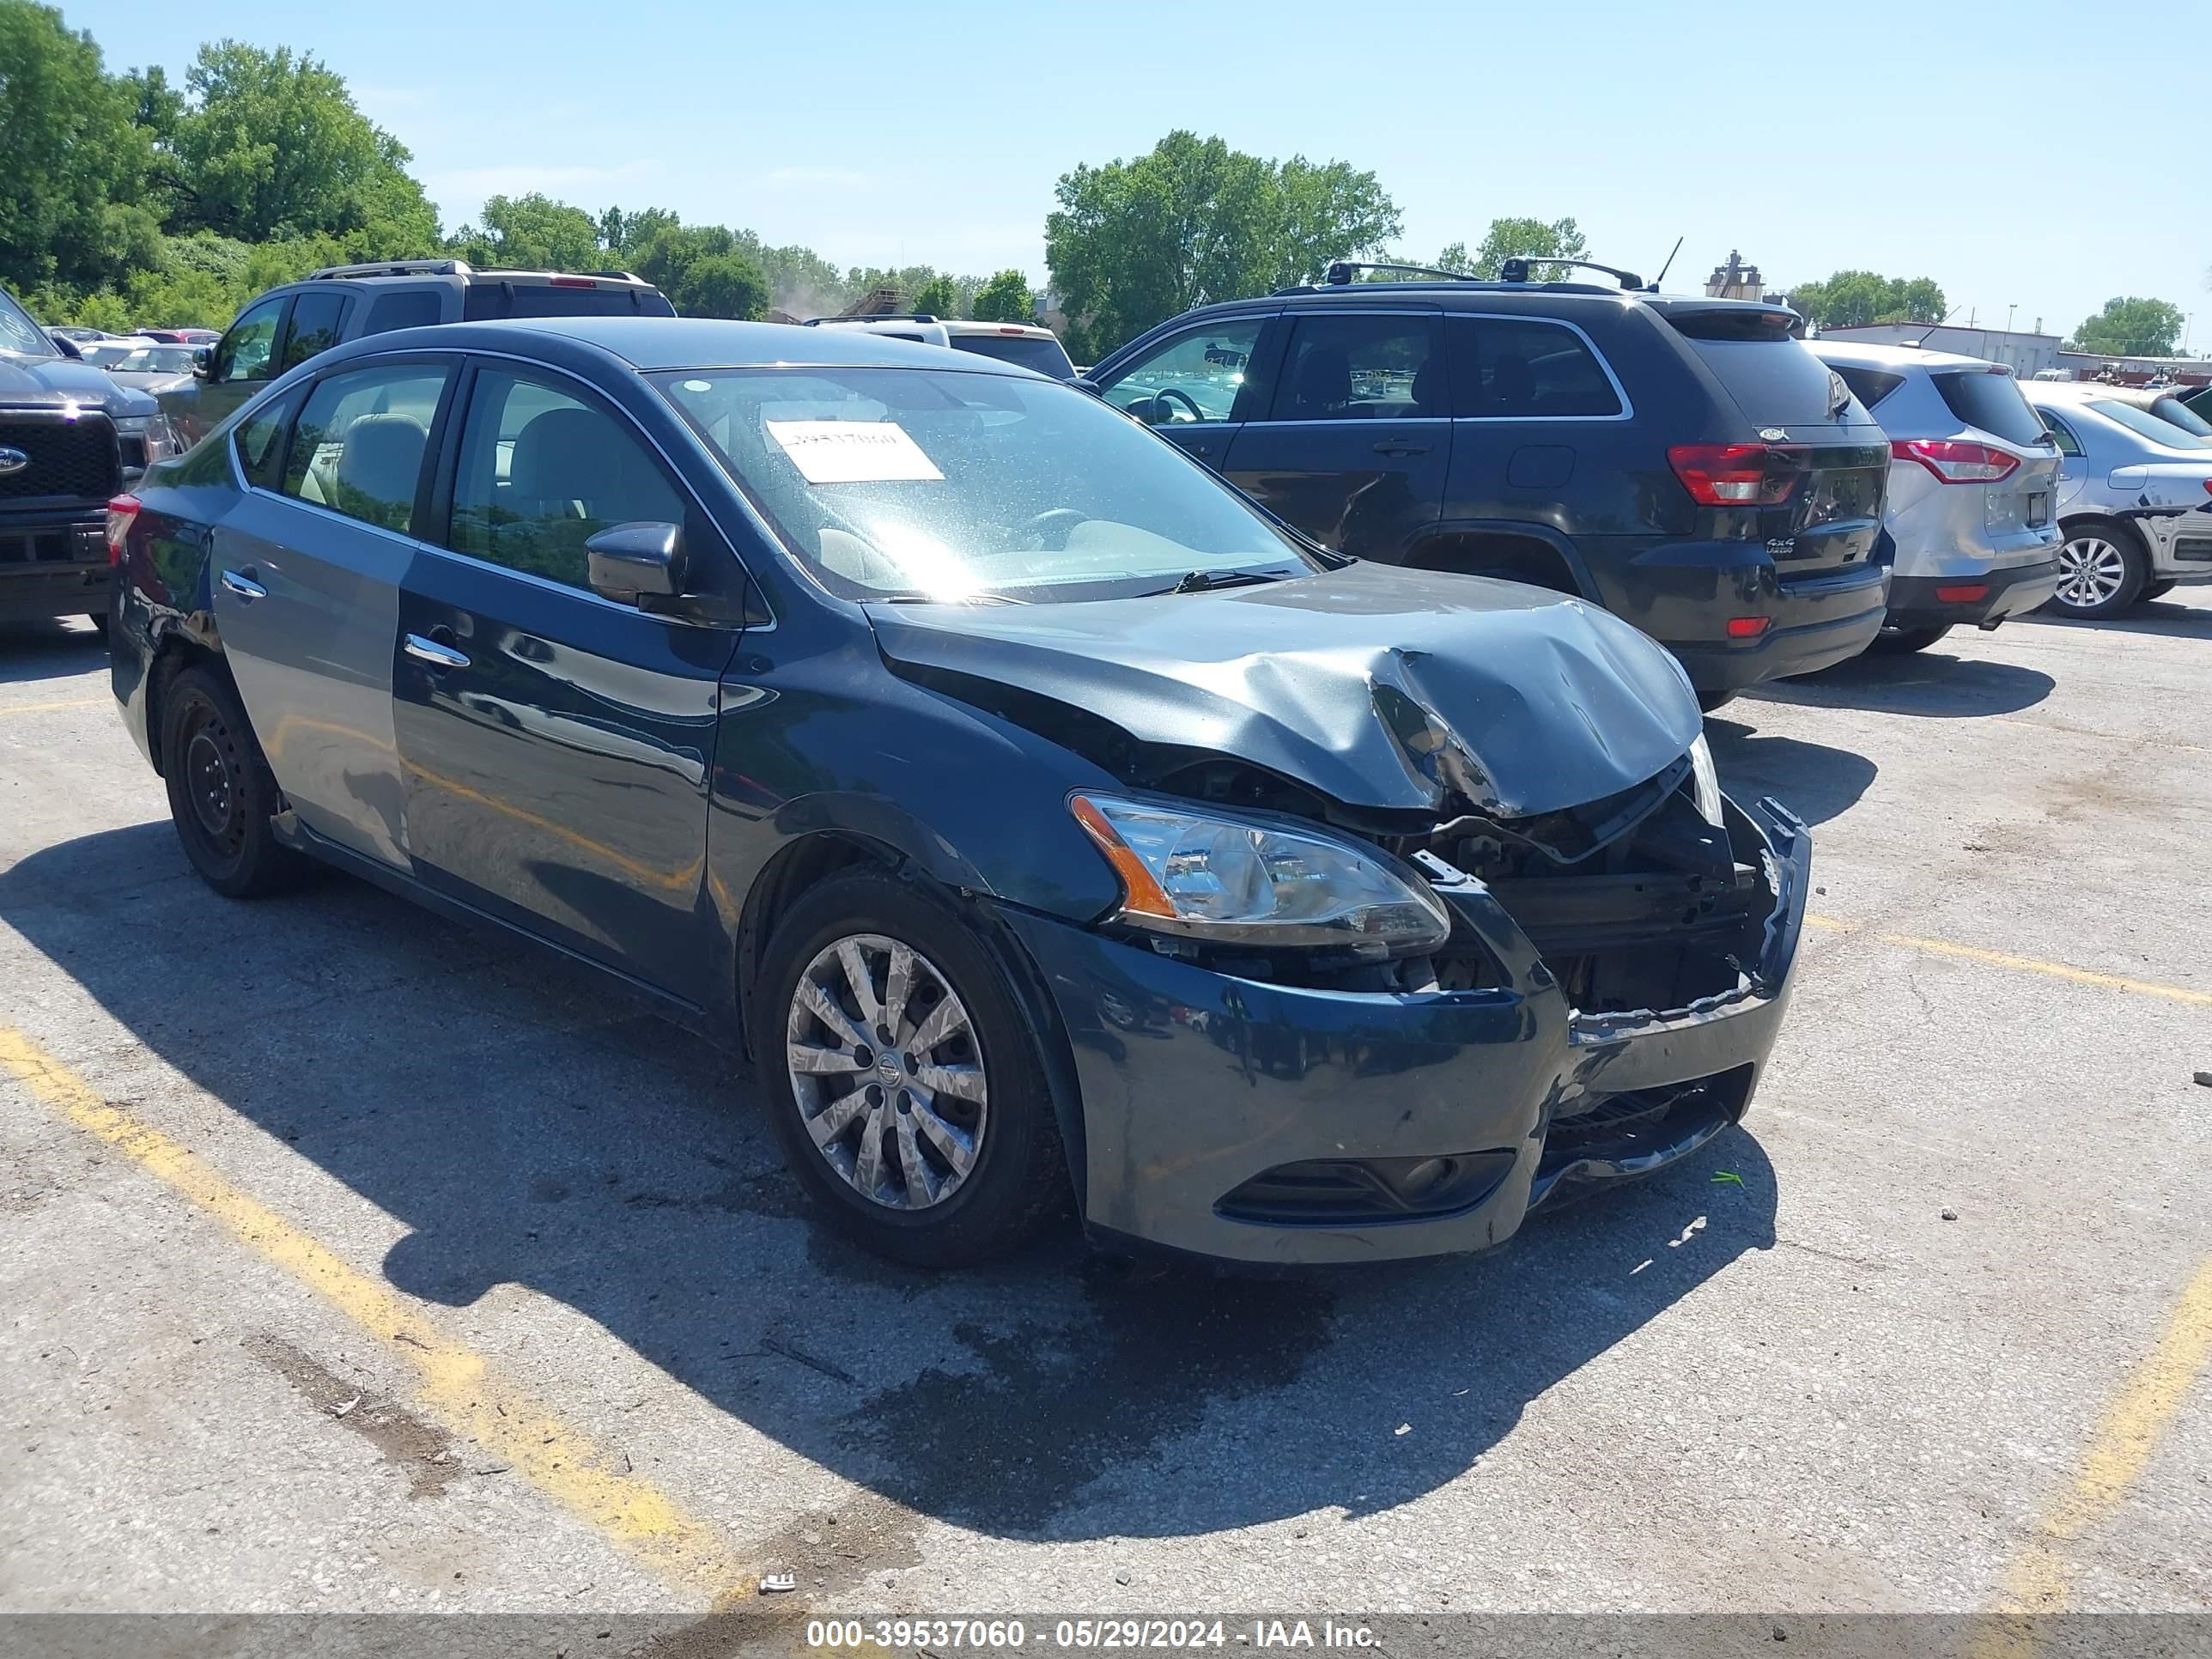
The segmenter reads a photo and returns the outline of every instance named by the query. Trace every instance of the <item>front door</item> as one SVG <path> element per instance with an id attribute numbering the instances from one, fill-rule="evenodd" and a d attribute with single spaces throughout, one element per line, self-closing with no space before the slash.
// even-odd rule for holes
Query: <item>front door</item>
<path id="1" fill-rule="evenodd" d="M 1266 417 L 1248 420 L 1230 441 L 1224 474 L 1262 505 L 1322 544 L 1359 557 L 1396 562 L 1418 534 L 1437 522 L 1442 510 L 1452 441 L 1451 407 L 1439 312 L 1407 307 L 1390 311 L 1310 313 L 1294 319 Z"/>
<path id="2" fill-rule="evenodd" d="M 205 374 L 173 392 L 162 394 L 158 400 L 186 444 L 197 442 L 281 373 L 277 352 L 290 295 L 279 293 L 250 307 L 241 313 L 211 350 Z"/>
<path id="3" fill-rule="evenodd" d="M 1192 455 L 1219 471 L 1240 422 L 1249 417 L 1259 389 L 1253 374 L 1269 314 L 1239 314 L 1173 335 L 1099 385 L 1106 400 L 1145 422 Z"/>
<path id="4" fill-rule="evenodd" d="M 727 554 L 706 545 L 702 519 L 635 426 L 585 388 L 550 371 L 478 368 L 465 398 L 444 548 L 418 559 L 404 582 L 394 671 L 396 731 L 405 781 L 407 845 L 416 875 L 429 886 L 693 1002 L 711 949 L 703 889 L 708 780 L 721 678 L 738 635 L 646 613 L 590 590 L 585 540 L 611 524 L 640 521 L 685 525 L 692 562 Z"/>
<path id="5" fill-rule="evenodd" d="M 392 666 L 403 575 L 418 555 L 429 438 L 454 373 L 447 362 L 420 360 L 372 363 L 328 375 L 245 421 L 234 436 L 249 488 L 217 531 L 212 580 L 214 612 L 230 667 L 276 781 L 302 823 L 317 836 L 383 865 L 404 870 L 402 787 L 392 723 Z"/>
<path id="6" fill-rule="evenodd" d="M 2081 494 L 2086 483 L 2087 466 L 2082 446 L 2075 434 L 2065 422 L 2047 409 L 2037 409 L 2038 416 L 2060 450 L 2061 462 L 2053 514 L 2069 509 Z"/>

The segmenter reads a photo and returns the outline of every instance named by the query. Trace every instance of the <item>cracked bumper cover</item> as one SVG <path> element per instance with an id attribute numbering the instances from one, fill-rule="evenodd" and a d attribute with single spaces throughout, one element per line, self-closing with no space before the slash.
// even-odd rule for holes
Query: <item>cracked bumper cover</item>
<path id="1" fill-rule="evenodd" d="M 1688 1154 L 1741 1115 L 1784 1018 L 1808 887 L 1810 840 L 1805 826 L 1776 802 L 1727 807 L 1732 842 L 1758 849 L 1772 895 L 1759 961 L 1735 991 L 1663 1013 L 1577 1017 L 1525 934 L 1475 880 L 1437 890 L 1505 967 L 1506 985 L 1497 990 L 1387 994 L 1306 989 L 1237 979 L 1032 913 L 1008 916 L 1047 982 L 1072 1044 L 1086 1139 L 1085 1220 L 1094 1233 L 1250 1263 L 1318 1264 L 1473 1252 L 1505 1243 L 1531 1208 L 1570 1182 L 1637 1176 Z M 1223 1214 L 1221 1200 L 1261 1173 L 1301 1161 L 1447 1158 L 1488 1152 L 1502 1175 L 1464 1207 L 1446 1213 L 1355 1224 L 1258 1222 Z M 1547 1152 L 1555 1129 L 1603 1098 L 1723 1075 L 1736 1079 L 1705 1112 L 1664 1122 L 1629 1156 Z"/>

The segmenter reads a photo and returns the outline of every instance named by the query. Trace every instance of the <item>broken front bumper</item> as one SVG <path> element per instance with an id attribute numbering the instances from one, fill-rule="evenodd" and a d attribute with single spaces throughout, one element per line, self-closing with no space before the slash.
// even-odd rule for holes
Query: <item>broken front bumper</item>
<path id="1" fill-rule="evenodd" d="M 1093 1232 L 1202 1255 L 1255 1263 L 1326 1263 L 1477 1251 L 1504 1243 L 1530 1209 L 1569 1183 L 1638 1176 L 1687 1154 L 1741 1115 L 1780 1027 L 1802 920 L 1811 849 L 1806 826 L 1771 800 L 1727 810 L 1731 842 L 1759 860 L 1771 899 L 1759 961 L 1736 990 L 1664 1013 L 1577 1016 L 1524 933 L 1472 878 L 1437 890 L 1504 969 L 1504 986 L 1475 992 L 1338 993 L 1237 979 L 1035 914 L 1007 915 L 1048 985 L 1073 1047 L 1085 1137 L 1084 1214 Z"/>

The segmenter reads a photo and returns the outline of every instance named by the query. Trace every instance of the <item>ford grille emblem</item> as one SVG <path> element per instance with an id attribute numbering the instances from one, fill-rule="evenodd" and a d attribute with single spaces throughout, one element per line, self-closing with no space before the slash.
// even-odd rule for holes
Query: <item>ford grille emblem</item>
<path id="1" fill-rule="evenodd" d="M 0 477 L 10 477 L 26 469 L 30 464 L 30 456 L 22 450 L 10 447 L 0 447 Z"/>

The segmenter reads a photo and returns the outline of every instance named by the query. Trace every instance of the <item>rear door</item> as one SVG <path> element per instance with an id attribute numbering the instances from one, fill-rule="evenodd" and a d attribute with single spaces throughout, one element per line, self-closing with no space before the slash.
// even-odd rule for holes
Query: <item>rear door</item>
<path id="1" fill-rule="evenodd" d="M 641 430 L 591 390 L 551 369 L 502 360 L 474 369 L 453 441 L 444 545 L 416 560 L 404 581 L 394 669 L 396 738 L 405 777 L 407 851 L 426 884 L 662 989 L 695 1001 L 709 956 L 702 895 L 708 773 L 721 678 L 738 635 L 659 617 L 594 593 L 588 583 L 586 538 L 616 522 L 679 523 L 696 571 L 731 557 Z"/>
<path id="2" fill-rule="evenodd" d="M 2060 463 L 2057 490 L 2056 510 L 2062 513 L 2070 508 L 2084 489 L 2088 465 L 2081 442 L 2069 424 L 2058 414 L 2048 407 L 2037 407 L 2035 410 L 2039 420 L 2059 448 Z"/>
<path id="3" fill-rule="evenodd" d="M 344 368 L 242 423 L 234 435 L 248 489 L 216 536 L 212 573 L 213 605 L 227 659 L 276 781 L 305 827 L 331 842 L 389 867 L 404 868 L 402 787 L 392 724 L 392 666 L 403 577 L 422 549 L 428 453 L 455 374 L 451 360 L 411 357 Z"/>
<path id="4" fill-rule="evenodd" d="M 1237 313 L 1174 333 L 1097 384 L 1106 400 L 1147 423 L 1189 453 L 1220 471 L 1231 441 L 1242 422 L 1265 410 L 1266 386 L 1261 370 L 1267 361 L 1271 313 Z"/>
<path id="5" fill-rule="evenodd" d="M 1439 308 L 1402 307 L 1370 312 L 1332 309 L 1287 317 L 1288 336 L 1266 417 L 1245 422 L 1231 438 L 1224 474 L 1266 507 L 1323 544 L 1356 556 L 1394 562 L 1440 516 L 1452 446 L 1451 395 Z"/>
<path id="6" fill-rule="evenodd" d="M 1785 313 L 1732 306 L 1701 308 L 1678 304 L 1655 307 L 1743 417 L 1742 441 L 1766 447 L 1771 485 L 1763 494 L 1756 528 L 1783 581 L 1836 570 L 1869 557 L 1881 531 L 1891 458 L 1887 436 L 1856 399 L 1844 380 L 1787 331 Z"/>

